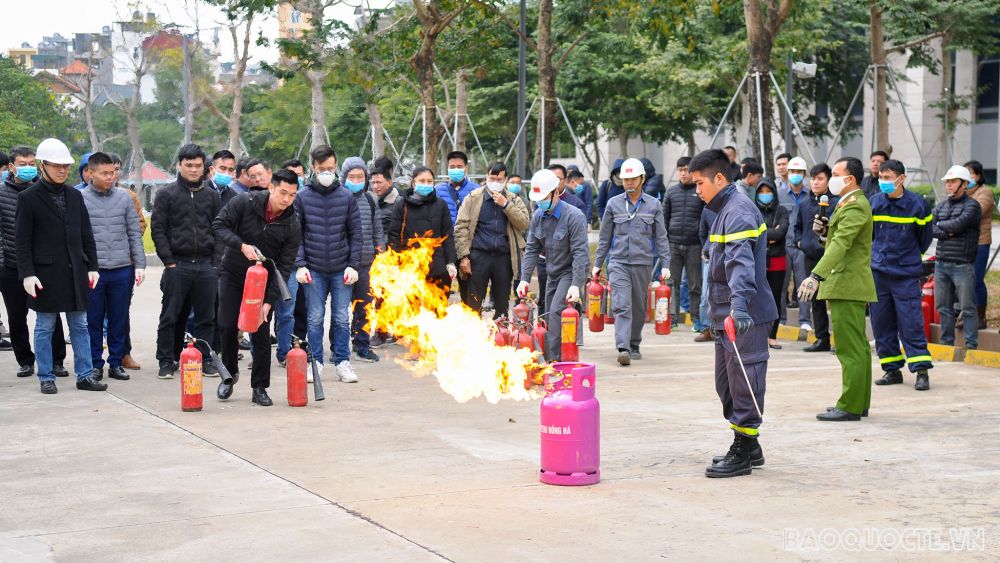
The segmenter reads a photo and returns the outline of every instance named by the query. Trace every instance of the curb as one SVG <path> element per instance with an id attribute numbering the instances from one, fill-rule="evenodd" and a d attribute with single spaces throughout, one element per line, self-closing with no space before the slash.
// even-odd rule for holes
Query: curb
<path id="1" fill-rule="evenodd" d="M 965 353 L 965 363 L 978 366 L 994 368 L 1000 368 L 1000 352 L 996 352 L 980 350 L 967 350 Z"/>

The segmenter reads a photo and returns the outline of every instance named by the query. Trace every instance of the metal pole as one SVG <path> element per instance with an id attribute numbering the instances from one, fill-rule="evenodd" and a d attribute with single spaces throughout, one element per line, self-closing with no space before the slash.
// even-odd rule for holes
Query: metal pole
<path id="1" fill-rule="evenodd" d="M 949 166 L 952 160 L 951 156 L 950 145 L 949 118 L 949 88 L 944 88 L 944 127 L 945 141 L 944 145 L 945 161 Z"/>
<path id="2" fill-rule="evenodd" d="M 760 154 L 757 155 L 760 160 L 762 167 L 764 171 L 763 175 L 767 177 L 767 168 L 768 164 L 764 155 L 766 154 L 764 143 L 765 143 L 765 135 L 763 119 L 762 94 L 760 80 L 760 71 L 754 73 L 755 79 L 756 92 L 759 136 L 760 143 L 759 148 Z"/>
<path id="3" fill-rule="evenodd" d="M 520 0 L 520 14 L 518 52 L 518 100 L 517 115 L 518 123 L 526 123 L 526 47 L 524 39 L 526 35 L 526 0 Z M 515 170 L 522 178 L 526 175 L 527 161 L 527 137 L 518 137 L 516 141 L 517 149 L 517 160 Z"/>
<path id="4" fill-rule="evenodd" d="M 807 141 L 797 123 L 797 121 L 792 114 L 789 106 L 789 102 L 784 98 L 773 74 L 771 74 L 770 77 L 780 100 L 788 113 L 790 124 L 789 130 L 798 133 L 800 139 L 813 164 L 818 164 L 809 146 Z"/>
<path id="5" fill-rule="evenodd" d="M 739 96 L 740 92 L 748 79 L 750 73 L 746 73 L 740 83 L 736 90 L 736 92 L 730 102 L 713 136 L 708 148 L 711 149 L 714 145 Z"/>
<path id="6" fill-rule="evenodd" d="M 184 144 L 191 144 L 193 135 L 193 108 L 191 92 L 191 69 L 190 50 L 189 43 L 190 39 L 188 35 L 184 35 L 182 40 L 183 62 L 183 92 L 184 116 Z"/>
<path id="7" fill-rule="evenodd" d="M 459 115 L 456 111 L 454 118 L 454 133 L 452 137 L 452 150 L 458 150 L 457 143 L 458 123 L 459 119 Z"/>
<path id="8" fill-rule="evenodd" d="M 793 57 L 789 54 L 788 61 L 788 76 L 786 84 L 786 92 L 785 94 L 787 114 L 785 132 L 785 152 L 790 154 L 794 153 L 794 138 L 792 125 L 795 121 L 794 115 L 792 109 L 794 102 L 794 84 Z M 780 96 L 780 90 L 775 82 L 776 89 Z M 772 81 L 774 78 L 772 73 Z"/>
<path id="9" fill-rule="evenodd" d="M 866 71 L 852 100 L 837 132 L 823 161 L 829 161 L 833 151 L 839 141 L 845 127 L 849 120 L 851 119 L 853 110 L 866 83 L 867 77 L 871 69 L 870 65 L 866 70 Z"/>
<path id="10" fill-rule="evenodd" d="M 877 98 L 880 94 L 878 90 L 878 65 L 872 65 L 874 73 L 873 84 L 873 122 L 871 152 L 874 152 L 876 149 L 878 129 L 878 122 L 879 118 L 877 108 L 878 110 L 878 103 Z"/>
<path id="11" fill-rule="evenodd" d="M 909 116 L 896 80 L 892 72 L 887 72 L 887 78 L 891 81 L 907 125 L 915 144 L 922 166 L 928 175 L 931 173 L 927 166 L 923 153 L 911 122 Z M 936 194 L 940 200 L 942 195 L 941 191 L 940 184 L 932 181 L 931 184 L 934 188 Z"/>

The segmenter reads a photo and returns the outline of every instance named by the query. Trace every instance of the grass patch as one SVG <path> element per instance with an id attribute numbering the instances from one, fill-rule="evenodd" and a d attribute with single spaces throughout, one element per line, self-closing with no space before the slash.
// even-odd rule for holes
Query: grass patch
<path id="1" fill-rule="evenodd" d="M 151 236 L 151 230 L 147 224 L 147 228 L 143 235 L 143 244 L 144 250 L 146 254 L 150 254 L 155 253 L 155 248 Z"/>
<path id="2" fill-rule="evenodd" d="M 988 271 L 985 277 L 988 293 L 987 319 L 988 327 L 993 328 L 1000 326 L 1000 271 Z"/>

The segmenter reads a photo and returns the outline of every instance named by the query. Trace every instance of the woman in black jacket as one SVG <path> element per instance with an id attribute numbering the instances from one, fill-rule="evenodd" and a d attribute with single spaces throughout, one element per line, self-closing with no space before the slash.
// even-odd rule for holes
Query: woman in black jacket
<path id="1" fill-rule="evenodd" d="M 388 236 L 388 245 L 397 252 L 409 247 L 411 240 L 420 237 L 443 238 L 443 242 L 434 251 L 428 274 L 428 281 L 438 286 L 446 293 L 450 293 L 452 282 L 457 273 L 457 253 L 453 237 L 453 225 L 447 204 L 437 197 L 434 186 L 434 175 L 430 168 L 420 166 L 413 169 L 411 184 L 394 206 Z"/>
<path id="2" fill-rule="evenodd" d="M 776 187 L 772 179 L 765 177 L 759 182 L 754 195 L 754 201 L 763 216 L 767 229 L 767 239 L 768 243 L 766 276 L 776 304 L 781 308 L 781 299 L 786 270 L 786 258 L 785 241 L 789 226 L 789 215 L 788 210 L 778 204 Z M 768 344 L 771 349 L 781 349 L 781 345 L 776 341 L 777 331 L 780 321 L 776 319 L 773 323 L 769 337 Z"/>

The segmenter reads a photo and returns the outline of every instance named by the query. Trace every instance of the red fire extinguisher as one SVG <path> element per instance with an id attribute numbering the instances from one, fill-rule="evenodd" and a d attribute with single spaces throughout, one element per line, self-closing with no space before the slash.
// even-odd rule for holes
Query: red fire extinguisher
<path id="1" fill-rule="evenodd" d="M 602 332 L 604 328 L 604 315 L 602 308 L 605 293 L 604 288 L 596 276 L 587 286 L 587 315 L 590 332 Z"/>
<path id="2" fill-rule="evenodd" d="M 924 330 L 926 338 L 930 340 L 930 324 L 933 322 L 940 322 L 939 315 L 935 307 L 934 279 L 932 274 L 928 279 L 921 287 L 922 297 L 922 301 L 921 306 L 924 319 Z"/>
<path id="3" fill-rule="evenodd" d="M 605 298 L 602 303 L 602 309 L 604 312 L 604 320 L 606 324 L 614 324 L 615 321 L 612 303 L 612 298 L 610 281 L 608 279 L 604 284 L 605 293 L 604 291 Z"/>
<path id="4" fill-rule="evenodd" d="M 182 352 L 180 356 L 181 372 L 181 401 L 182 411 L 191 412 L 201 411 L 203 407 L 203 393 L 202 389 L 203 369 L 203 357 L 201 353 L 194 345 L 194 339 L 188 341 L 188 345 Z"/>
<path id="5" fill-rule="evenodd" d="M 287 353 L 286 358 L 287 388 L 287 398 L 289 406 L 296 407 L 302 407 L 308 405 L 307 378 L 307 368 L 308 360 L 306 352 L 301 348 L 301 344 L 298 338 L 292 338 L 292 349 Z"/>
<path id="6" fill-rule="evenodd" d="M 502 316 L 495 322 L 496 328 L 494 335 L 494 342 L 496 346 L 500 347 L 508 345 L 510 341 L 509 338 L 510 332 L 507 327 L 508 323 L 505 317 Z"/>
<path id="7" fill-rule="evenodd" d="M 571 303 L 561 312 L 561 361 L 566 362 L 575 362 L 579 360 L 579 352 L 577 344 L 577 335 L 579 319 L 579 313 Z"/>
<path id="8" fill-rule="evenodd" d="M 246 276 L 242 302 L 237 323 L 238 329 L 248 333 L 255 333 L 261 323 L 260 315 L 268 279 L 268 272 L 259 261 L 248 269 Z"/>
<path id="9" fill-rule="evenodd" d="M 671 331 L 670 307 L 671 291 L 669 284 L 663 282 L 655 290 L 654 294 L 655 300 L 655 333 L 658 335 L 669 335 Z"/>
<path id="10" fill-rule="evenodd" d="M 510 340 L 510 345 L 517 349 L 523 348 L 530 349 L 532 348 L 532 340 L 528 329 L 530 325 L 526 323 L 518 323 L 517 327 L 511 329 Z"/>
<path id="11" fill-rule="evenodd" d="M 544 358 L 545 352 L 545 340 L 547 332 L 547 324 L 545 320 L 539 319 L 536 326 L 531 332 L 531 348 L 533 352 L 541 353 Z"/>
<path id="12" fill-rule="evenodd" d="M 530 324 L 531 308 L 522 300 L 512 309 L 513 317 L 517 319 L 521 322 Z"/>

